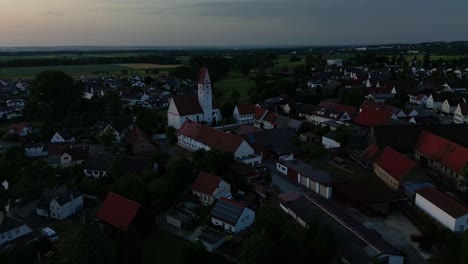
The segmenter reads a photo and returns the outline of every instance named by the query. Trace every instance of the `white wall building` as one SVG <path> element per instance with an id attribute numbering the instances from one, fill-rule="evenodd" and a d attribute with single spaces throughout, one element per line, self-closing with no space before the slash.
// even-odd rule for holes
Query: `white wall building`
<path id="1" fill-rule="evenodd" d="M 0 212 L 0 247 L 1 247 L 6 243 L 28 234 L 32 232 L 32 229 L 28 226 L 22 221 L 18 219 L 5 215 L 4 212 Z"/>
<path id="2" fill-rule="evenodd" d="M 237 104 L 233 112 L 233 118 L 237 124 L 249 124 L 254 122 L 255 111 L 255 107 L 254 105 L 246 104 Z"/>
<path id="3" fill-rule="evenodd" d="M 211 211 L 212 223 L 218 226 L 222 226 L 224 230 L 229 231 L 234 233 L 238 233 L 243 230 L 249 227 L 254 222 L 255 216 L 255 212 L 247 207 L 242 203 L 231 200 L 224 198 L 220 198 L 216 203 Z"/>
<path id="4" fill-rule="evenodd" d="M 221 177 L 211 174 L 204 172 L 200 172 L 195 180 L 192 185 L 192 194 L 198 197 L 202 205 L 206 206 L 211 205 L 218 199 L 222 197 L 228 198 L 232 198 L 231 192 L 231 188 L 230 184 L 224 181 Z"/>
<path id="5" fill-rule="evenodd" d="M 36 209 L 36 213 L 41 216 L 48 217 L 61 220 L 65 219 L 81 211 L 83 208 L 84 203 L 82 194 L 78 190 L 74 189 L 75 190 L 61 190 L 45 191 L 42 195 L 41 199 L 37 208 Z"/>
<path id="6" fill-rule="evenodd" d="M 468 103 L 459 103 L 457 107 L 454 112 L 454 123 L 459 124 L 467 124 L 468 122 Z"/>
<path id="7" fill-rule="evenodd" d="M 444 226 L 454 232 L 463 232 L 468 229 L 468 209 L 451 198 L 440 192 L 433 187 L 426 187 L 416 191 L 416 195 L 415 202 L 416 206 Z"/>

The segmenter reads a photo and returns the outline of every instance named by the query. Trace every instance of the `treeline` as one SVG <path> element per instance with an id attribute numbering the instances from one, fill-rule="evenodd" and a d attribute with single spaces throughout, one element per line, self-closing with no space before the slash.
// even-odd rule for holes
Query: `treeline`
<path id="1" fill-rule="evenodd" d="M 74 58 L 65 56 L 60 58 L 41 58 L 19 59 L 12 60 L 0 61 L 0 67 L 20 67 L 43 66 L 68 65 L 76 65 L 99 64 L 108 64 L 131 63 L 148 63 L 168 65 L 171 64 L 178 64 L 182 63 L 172 56 L 164 56 L 153 54 L 147 54 L 149 55 L 144 55 L 124 57 L 82 57 Z"/>

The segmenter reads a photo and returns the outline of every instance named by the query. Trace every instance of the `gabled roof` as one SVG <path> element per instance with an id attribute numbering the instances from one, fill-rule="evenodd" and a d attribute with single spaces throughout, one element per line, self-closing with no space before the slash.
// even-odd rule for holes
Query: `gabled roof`
<path id="1" fill-rule="evenodd" d="M 358 114 L 354 120 L 354 122 L 360 125 L 367 126 L 384 125 L 389 124 L 391 120 L 392 114 L 391 112 L 383 111 L 378 110 L 369 108 L 365 108 Z"/>
<path id="2" fill-rule="evenodd" d="M 468 103 L 460 103 L 460 106 L 459 104 L 461 111 L 462 115 L 466 116 L 467 114 L 468 116 Z"/>
<path id="3" fill-rule="evenodd" d="M 129 134 L 126 139 L 126 142 L 131 145 L 132 145 L 141 139 L 148 140 L 148 136 L 139 128 L 135 126 Z"/>
<path id="4" fill-rule="evenodd" d="M 279 115 L 273 112 L 269 111 L 268 112 L 263 119 L 263 121 L 265 121 L 273 124 L 273 123 L 278 116 Z"/>
<path id="5" fill-rule="evenodd" d="M 351 115 L 355 114 L 357 112 L 357 108 L 352 106 L 345 105 L 331 102 L 323 101 L 321 101 L 319 105 L 320 107 L 324 107 L 332 109 L 338 112 L 346 112 Z"/>
<path id="6" fill-rule="evenodd" d="M 262 119 L 264 116 L 268 111 L 268 110 L 258 106 L 256 106 L 255 109 L 255 117 L 254 115 L 255 120 L 262 120 Z"/>
<path id="7" fill-rule="evenodd" d="M 436 135 L 426 131 L 422 131 L 416 145 L 415 150 L 421 153 L 428 158 L 438 162 L 452 170 L 460 174 L 463 174 L 463 171 L 468 162 L 468 149 Z"/>
<path id="8" fill-rule="evenodd" d="M 222 178 L 218 176 L 204 172 L 200 172 L 196 178 L 192 185 L 192 190 L 205 194 L 212 196 L 215 191 L 222 180 Z"/>
<path id="9" fill-rule="evenodd" d="M 224 222 L 234 225 L 237 223 L 244 210 L 246 206 L 243 204 L 239 202 L 222 197 L 216 203 L 213 208 L 211 212 L 212 217 Z"/>
<path id="10" fill-rule="evenodd" d="M 89 158 L 89 147 L 85 146 L 87 147 L 73 147 L 66 149 L 64 149 L 62 150 L 62 154 L 66 153 L 70 155 L 74 161 L 81 160 L 85 160 Z"/>
<path id="11" fill-rule="evenodd" d="M 255 114 L 255 106 L 251 104 L 238 104 L 237 107 L 238 111 L 240 115 L 251 115 Z"/>
<path id="12" fill-rule="evenodd" d="M 11 129 L 16 133 L 18 134 L 19 133 L 25 128 L 31 129 L 30 125 L 26 123 L 18 123 L 11 125 Z"/>
<path id="13" fill-rule="evenodd" d="M 73 137 L 67 130 L 63 129 L 56 132 L 66 141 L 72 139 Z"/>
<path id="14" fill-rule="evenodd" d="M 390 147 L 385 147 L 381 154 L 377 158 L 374 162 L 377 165 L 385 171 L 396 180 L 400 183 L 403 177 L 407 175 L 412 171 L 415 166 L 416 168 L 416 163 Z"/>
<path id="15" fill-rule="evenodd" d="M 453 199 L 444 194 L 433 187 L 429 186 L 420 189 L 415 192 L 420 195 L 424 198 L 429 201 L 448 214 L 455 218 L 468 214 L 468 208 L 467 208 Z"/>
<path id="16" fill-rule="evenodd" d="M 63 205 L 78 197 L 82 195 L 80 191 L 76 188 L 68 190 L 69 189 L 63 188 L 58 188 L 56 189 L 46 189 L 42 194 L 38 206 L 40 208 L 46 209 L 48 211 L 50 208 L 50 204 L 52 200 L 56 200 L 59 204 L 59 205 Z"/>
<path id="17" fill-rule="evenodd" d="M 236 152 L 244 140 L 242 137 L 224 132 L 208 126 L 188 120 L 179 128 L 178 133 L 193 139 L 206 145 L 213 148 L 223 151 L 234 153 Z"/>
<path id="18" fill-rule="evenodd" d="M 126 231 L 132 222 L 141 206 L 142 205 L 138 203 L 121 196 L 114 193 L 110 192 L 107 196 L 98 212 L 97 211 L 96 217 L 101 220 L 123 231 Z"/>
<path id="19" fill-rule="evenodd" d="M 211 81 L 209 76 L 208 69 L 206 68 L 201 68 L 198 82 L 200 84 L 211 84 Z"/>
<path id="20" fill-rule="evenodd" d="M 380 152 L 380 150 L 377 145 L 373 144 L 372 143 L 360 156 L 360 158 L 367 161 L 373 161 L 377 156 Z"/>
<path id="21" fill-rule="evenodd" d="M 178 96 L 173 96 L 172 99 L 178 111 L 180 116 L 181 116 L 204 113 L 199 103 L 197 95 L 176 95 Z"/>

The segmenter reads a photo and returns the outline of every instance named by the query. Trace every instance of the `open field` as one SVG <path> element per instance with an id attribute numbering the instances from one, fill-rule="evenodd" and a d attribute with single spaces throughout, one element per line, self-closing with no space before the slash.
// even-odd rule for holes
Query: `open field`
<path id="1" fill-rule="evenodd" d="M 215 98 L 219 103 L 223 103 L 227 102 L 232 99 L 232 91 L 237 88 L 238 91 L 240 92 L 239 103 L 246 103 L 249 101 L 249 97 L 248 92 L 251 88 L 255 86 L 254 82 L 248 77 L 244 77 L 241 73 L 232 72 L 228 77 L 214 84 L 214 89 L 221 90 L 222 94 L 222 98 Z"/>
<path id="2" fill-rule="evenodd" d="M 25 59 L 54 59 L 61 58 L 65 57 L 73 59 L 82 58 L 105 57 L 123 57 L 140 56 L 144 55 L 153 54 L 154 53 L 133 53 L 129 52 L 131 53 L 105 53 L 99 54 L 101 53 L 91 54 L 66 54 L 68 53 L 58 54 L 36 55 L 28 55 L 6 56 L 0 56 L 0 61 L 18 60 Z"/>
<path id="3" fill-rule="evenodd" d="M 290 55 L 279 55 L 277 59 L 274 61 L 277 63 L 274 67 L 278 69 L 279 68 L 287 67 L 290 69 L 292 69 L 297 66 L 305 64 L 304 63 L 304 56 L 297 56 L 301 58 L 301 60 L 300 61 L 290 62 Z"/>
<path id="4" fill-rule="evenodd" d="M 117 64 L 117 65 L 130 68 L 133 69 L 171 69 L 176 68 L 181 65 L 166 65 L 160 64 L 142 63 L 133 63 L 131 64 Z"/>

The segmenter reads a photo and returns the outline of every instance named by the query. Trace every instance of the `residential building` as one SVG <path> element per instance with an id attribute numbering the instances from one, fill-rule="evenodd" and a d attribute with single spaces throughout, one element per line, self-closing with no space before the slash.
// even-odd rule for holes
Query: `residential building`
<path id="1" fill-rule="evenodd" d="M 215 204 L 210 214 L 211 215 L 212 223 L 217 226 L 221 226 L 224 230 L 229 231 L 233 233 L 238 233 L 243 230 L 251 226 L 254 221 L 255 217 L 255 212 L 247 207 L 242 203 L 222 197 Z"/>
<path id="2" fill-rule="evenodd" d="M 33 132 L 32 128 L 29 124 L 25 123 L 17 123 L 12 125 L 9 132 L 10 134 L 14 134 L 21 137 L 27 136 Z"/>
<path id="3" fill-rule="evenodd" d="M 276 163 L 276 167 L 277 171 L 289 177 L 293 181 L 298 183 L 306 187 L 310 190 L 329 200 L 332 196 L 332 192 L 331 179 L 328 173 L 322 170 L 316 169 L 311 165 L 299 160 L 287 159 L 282 159 Z"/>
<path id="4" fill-rule="evenodd" d="M 429 97 L 425 94 L 422 94 L 422 93 L 415 96 L 410 95 L 409 98 L 409 102 L 412 104 L 420 105 L 421 106 L 425 106 L 427 102 L 428 98 Z"/>
<path id="5" fill-rule="evenodd" d="M 33 230 L 21 220 L 7 215 L 2 211 L 0 211 L 0 248 L 2 248 L 9 243 L 14 240 L 21 237 L 26 235 L 32 232 Z"/>
<path id="6" fill-rule="evenodd" d="M 325 107 L 308 105 L 304 105 L 298 109 L 298 113 L 300 117 L 304 117 L 306 121 L 307 121 L 316 125 L 319 125 L 332 120 L 339 121 L 349 121 L 352 119 L 349 113 L 344 111 L 339 111 L 329 108 Z"/>
<path id="7" fill-rule="evenodd" d="M 215 124 L 221 120 L 221 114 L 219 108 L 214 103 L 212 92 L 212 85 L 207 68 L 202 68 L 200 74 L 198 82 L 198 88 L 197 95 L 179 95 L 171 97 L 168 113 L 168 125 L 177 129 L 178 129 L 188 120 L 195 122 L 202 122 L 210 125 Z"/>
<path id="8" fill-rule="evenodd" d="M 114 136 L 114 142 L 119 142 L 123 141 L 128 133 L 132 130 L 134 126 L 134 122 L 132 118 L 123 116 L 113 121 L 112 121 L 102 130 L 101 135 L 107 133 L 112 133 Z"/>
<path id="9" fill-rule="evenodd" d="M 393 115 L 392 113 L 387 111 L 383 111 L 367 108 L 368 109 L 364 109 L 354 118 L 353 122 L 359 125 L 361 125 L 367 127 L 371 127 L 377 125 L 385 125 L 390 124 Z"/>
<path id="10" fill-rule="evenodd" d="M 464 98 L 460 98 L 454 97 L 456 98 L 448 98 L 442 103 L 441 108 L 441 112 L 442 112 L 446 114 L 453 114 L 455 110 L 456 110 L 458 105 L 462 104 L 467 103 L 465 99 Z"/>
<path id="11" fill-rule="evenodd" d="M 89 147 L 72 147 L 65 149 L 62 151 L 62 155 L 60 157 L 60 166 L 63 167 L 70 167 L 72 166 L 81 164 L 89 158 Z"/>
<path id="12" fill-rule="evenodd" d="M 125 173 L 140 173 L 146 170 L 151 170 L 153 165 L 150 158 L 137 157 L 123 156 L 119 156 L 105 155 L 99 154 L 101 155 L 95 155 L 90 157 L 84 166 L 83 172 L 86 176 L 95 178 L 108 177 L 112 172 L 113 168 L 117 167 Z"/>
<path id="13" fill-rule="evenodd" d="M 32 144 L 27 144 L 24 149 L 26 158 L 27 157 L 45 157 L 48 155 L 47 146 L 45 143 L 30 143 Z"/>
<path id="14" fill-rule="evenodd" d="M 337 148 L 341 147 L 341 144 L 336 137 L 336 135 L 335 131 L 329 131 L 329 132 L 322 136 L 321 138 L 321 142 L 322 144 L 326 149 Z"/>
<path id="15" fill-rule="evenodd" d="M 463 232 L 468 229 L 468 208 L 467 208 L 445 194 L 444 194 L 431 186 L 427 186 L 416 191 L 415 204 L 417 207 L 433 218 L 438 222 L 449 229 L 454 232 Z"/>
<path id="16" fill-rule="evenodd" d="M 233 118 L 237 124 L 250 124 L 254 122 L 255 110 L 255 106 L 251 104 L 237 104 L 233 112 Z"/>
<path id="17" fill-rule="evenodd" d="M 64 130 L 58 130 L 53 136 L 50 141 L 52 143 L 67 143 L 65 142 L 71 143 L 75 140 L 74 138 L 68 131 Z"/>
<path id="18" fill-rule="evenodd" d="M 468 122 L 468 103 L 460 103 L 456 108 L 454 111 L 454 123 L 457 124 L 467 124 Z"/>
<path id="19" fill-rule="evenodd" d="M 233 154 L 235 159 L 244 163 L 253 165 L 260 164 L 262 159 L 261 156 L 256 155 L 254 150 L 242 137 L 224 132 L 203 124 L 197 123 L 190 120 L 187 120 L 180 128 L 177 132 L 178 145 L 188 150 L 193 151 L 204 149 L 206 150 L 215 149 Z"/>
<path id="20" fill-rule="evenodd" d="M 392 189 L 396 191 L 399 189 L 403 182 L 405 176 L 406 176 L 416 167 L 416 163 L 398 152 L 390 147 L 385 147 L 381 153 L 377 157 L 374 161 L 373 165 L 374 173 Z"/>
<path id="21" fill-rule="evenodd" d="M 74 215 L 82 210 L 84 205 L 83 197 L 78 189 L 73 189 L 69 190 L 62 188 L 54 190 L 45 190 L 42 194 L 40 201 L 36 210 L 36 214 L 42 216 L 62 220 Z"/>
<path id="22" fill-rule="evenodd" d="M 137 127 L 134 127 L 127 137 L 126 140 L 127 146 L 133 155 L 145 155 L 154 153 L 155 149 L 154 145 L 150 142 L 148 136 L 142 130 Z"/>
<path id="23" fill-rule="evenodd" d="M 231 198 L 231 189 L 230 184 L 224 181 L 221 177 L 211 174 L 204 172 L 200 172 L 196 178 L 192 185 L 192 194 L 198 198 L 202 205 L 211 205 L 218 199 L 222 197 Z"/>
<path id="24" fill-rule="evenodd" d="M 468 188 L 465 178 L 467 176 L 465 171 L 466 165 L 468 162 L 468 149 L 462 146 L 436 135 L 426 131 L 422 131 L 417 142 L 414 150 L 416 160 L 420 163 L 422 167 L 429 167 L 446 176 L 445 180 L 443 181 L 451 183 L 452 187 L 457 188 L 462 191 Z"/>

